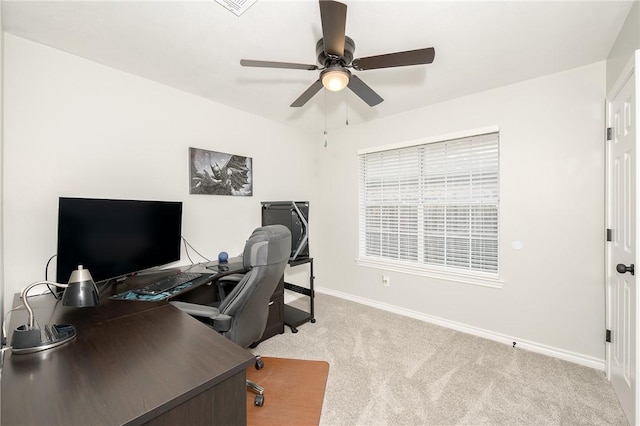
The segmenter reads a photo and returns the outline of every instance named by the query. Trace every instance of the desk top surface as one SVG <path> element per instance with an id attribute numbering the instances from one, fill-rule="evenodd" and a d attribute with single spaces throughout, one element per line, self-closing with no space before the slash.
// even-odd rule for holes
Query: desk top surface
<path id="1" fill-rule="evenodd" d="M 50 295 L 38 296 L 29 299 L 41 328 L 46 323 L 70 323 L 76 326 L 78 335 L 73 341 L 54 349 L 37 353 L 17 355 L 5 351 L 1 382 L 1 424 L 63 424 L 67 425 L 104 424 L 140 424 L 155 417 L 245 369 L 255 360 L 251 353 L 213 331 L 208 327 L 164 301 L 158 302 L 118 301 L 108 299 L 109 294 L 103 294 L 100 306 L 93 308 L 75 308 L 63 306 Z M 13 311 L 12 328 L 27 321 L 26 310 Z"/>

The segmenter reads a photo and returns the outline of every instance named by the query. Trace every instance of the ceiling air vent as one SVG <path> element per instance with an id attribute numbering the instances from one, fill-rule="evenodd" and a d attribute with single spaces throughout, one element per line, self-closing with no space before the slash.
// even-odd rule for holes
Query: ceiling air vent
<path id="1" fill-rule="evenodd" d="M 258 1 L 256 0 L 216 0 L 216 2 L 220 4 L 228 10 L 232 12 L 236 15 L 239 16 L 247 10 L 252 5 Z"/>

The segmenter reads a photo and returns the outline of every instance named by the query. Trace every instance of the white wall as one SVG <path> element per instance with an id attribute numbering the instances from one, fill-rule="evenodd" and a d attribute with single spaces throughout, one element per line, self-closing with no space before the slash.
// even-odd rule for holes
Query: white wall
<path id="1" fill-rule="evenodd" d="M 607 68 L 606 72 L 607 78 L 607 94 L 611 90 L 623 70 L 633 56 L 636 50 L 640 49 L 640 1 L 635 1 L 632 6 L 618 35 L 609 53 L 607 60 Z"/>
<path id="2" fill-rule="evenodd" d="M 261 223 L 260 202 L 267 200 L 310 199 L 315 167 L 313 161 L 314 151 L 308 136 L 289 127 L 273 122 L 10 35 L 5 34 L 5 86 L 4 193 L 5 309 L 11 303 L 13 294 L 29 283 L 43 278 L 46 260 L 56 252 L 58 196 L 101 197 L 183 201 L 183 236 L 201 253 L 214 259 L 222 249 L 232 254 L 240 253 L 250 232 Z M 195 147 L 253 157 L 254 193 L 252 197 L 189 195 L 188 147 Z M 48 276 L 55 278 L 55 261 Z M 183 251 L 182 263 L 188 263 Z"/>
<path id="3" fill-rule="evenodd" d="M 315 215 L 322 217 L 313 235 L 317 251 L 322 254 L 316 258 L 317 285 L 329 291 L 340 292 L 373 304 L 386 304 L 393 308 L 529 343 L 589 364 L 601 364 L 604 357 L 604 139 L 605 64 L 602 62 L 576 69 L 454 100 L 369 123 L 333 131 L 327 149 L 318 149 L 320 181 L 325 190 L 320 192 Z M 501 191 L 500 267 L 504 288 L 496 289 L 387 271 L 392 280 L 390 288 L 381 285 L 381 270 L 356 265 L 358 250 L 358 149 L 367 148 L 484 127 L 498 124 L 500 131 Z M 514 240 L 524 243 L 521 251 L 511 248 Z"/>
<path id="4" fill-rule="evenodd" d="M 221 250 L 239 253 L 247 234 L 260 223 L 260 200 L 303 199 L 311 201 L 311 244 L 315 259 L 316 285 L 328 290 L 509 337 L 600 362 L 604 357 L 603 187 L 605 66 L 604 62 L 428 107 L 362 125 L 332 130 L 326 150 L 318 138 L 269 121 L 6 34 L 5 39 L 4 233 L 5 269 L 5 308 L 11 301 L 11 295 L 25 285 L 42 278 L 45 262 L 56 250 L 57 197 L 78 196 L 180 200 L 184 202 L 184 236 L 204 254 L 214 257 Z M 391 287 L 380 285 L 381 270 L 356 266 L 358 215 L 357 149 L 499 124 L 501 141 L 501 276 L 506 282 L 501 290 L 390 272 Z M 253 156 L 255 177 L 253 198 L 188 195 L 188 150 L 189 146 Z M 522 241 L 524 248 L 518 251 L 511 248 L 512 241 Z"/>

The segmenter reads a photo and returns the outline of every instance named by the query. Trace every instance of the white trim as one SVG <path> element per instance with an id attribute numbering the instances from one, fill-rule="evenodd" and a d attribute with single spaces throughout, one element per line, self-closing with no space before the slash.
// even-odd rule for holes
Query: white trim
<path id="1" fill-rule="evenodd" d="M 635 68 L 636 56 L 640 54 L 640 49 L 633 54 L 617 78 L 611 89 L 609 91 L 606 97 L 607 103 L 615 98 L 622 89 L 627 81 L 632 78 L 635 72 Z"/>
<path id="2" fill-rule="evenodd" d="M 315 287 L 316 292 L 336 297 L 397 314 L 458 331 L 490 340 L 510 345 L 516 344 L 517 347 L 534 352 L 602 371 L 604 371 L 605 364 L 604 359 L 592 357 L 530 341 L 475 327 L 441 318 L 383 303 L 368 299 L 355 296 L 328 288 L 320 287 Z"/>
<path id="3" fill-rule="evenodd" d="M 414 140 L 379 146 L 357 150 L 358 155 L 373 153 L 395 149 L 410 147 L 419 145 L 456 139 L 492 133 L 499 133 L 499 125 L 494 125 L 481 128 L 467 130 L 443 135 L 427 137 Z"/>
<path id="4" fill-rule="evenodd" d="M 635 248 L 636 264 L 638 264 L 638 253 L 640 242 L 640 230 L 637 225 L 640 221 L 640 214 L 638 211 L 638 193 L 640 185 L 640 175 L 638 172 L 638 157 L 640 141 L 640 132 L 637 125 L 640 124 L 640 108 L 637 107 L 640 103 L 640 79 L 637 72 L 640 68 L 640 49 L 636 49 L 634 56 L 633 78 L 635 78 L 635 104 L 633 107 L 635 114 L 636 139 L 635 144 L 635 162 L 636 186 L 635 190 L 636 198 L 636 216 L 635 220 L 636 224 Z M 640 305 L 640 292 L 637 288 L 635 301 L 636 305 L 635 324 L 636 335 L 635 342 L 635 364 L 634 393 L 635 401 L 633 421 L 638 422 L 640 406 L 640 384 L 638 376 L 638 370 L 640 367 L 640 315 L 638 315 L 638 308 Z"/>
<path id="5" fill-rule="evenodd" d="M 355 260 L 359 266 L 368 267 L 420 276 L 452 281 L 460 283 L 477 285 L 494 288 L 502 288 L 505 282 L 498 277 L 486 276 L 482 276 L 481 273 L 467 273 L 454 271 L 450 269 L 432 267 L 422 264 L 418 264 L 413 262 L 391 261 L 384 259 L 361 257 Z"/>

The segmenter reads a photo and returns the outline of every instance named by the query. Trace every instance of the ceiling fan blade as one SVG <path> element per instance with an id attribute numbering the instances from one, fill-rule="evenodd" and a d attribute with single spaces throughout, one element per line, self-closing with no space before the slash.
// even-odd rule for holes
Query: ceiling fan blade
<path id="1" fill-rule="evenodd" d="M 280 62 L 269 61 L 253 60 L 241 59 L 239 63 L 243 66 L 250 67 L 279 68 L 292 69 L 309 70 L 316 70 L 318 69 L 317 65 Z"/>
<path id="2" fill-rule="evenodd" d="M 435 48 L 426 48 L 424 49 L 419 49 L 367 57 L 354 59 L 352 63 L 353 68 L 360 71 L 374 69 L 395 67 L 415 65 L 428 64 L 433 62 L 435 55 Z"/>
<path id="3" fill-rule="evenodd" d="M 347 6 L 339 2 L 328 0 L 319 0 L 320 9 L 323 34 L 324 50 L 327 54 L 334 55 L 340 57 L 344 56 L 345 33 Z"/>
<path id="4" fill-rule="evenodd" d="M 315 82 L 292 103 L 289 107 L 301 107 L 309 101 L 323 86 L 319 78 L 316 82 Z"/>
<path id="5" fill-rule="evenodd" d="M 367 104 L 372 107 L 382 102 L 383 98 L 378 95 L 378 94 L 355 75 L 352 74 L 348 83 L 348 87 Z"/>

